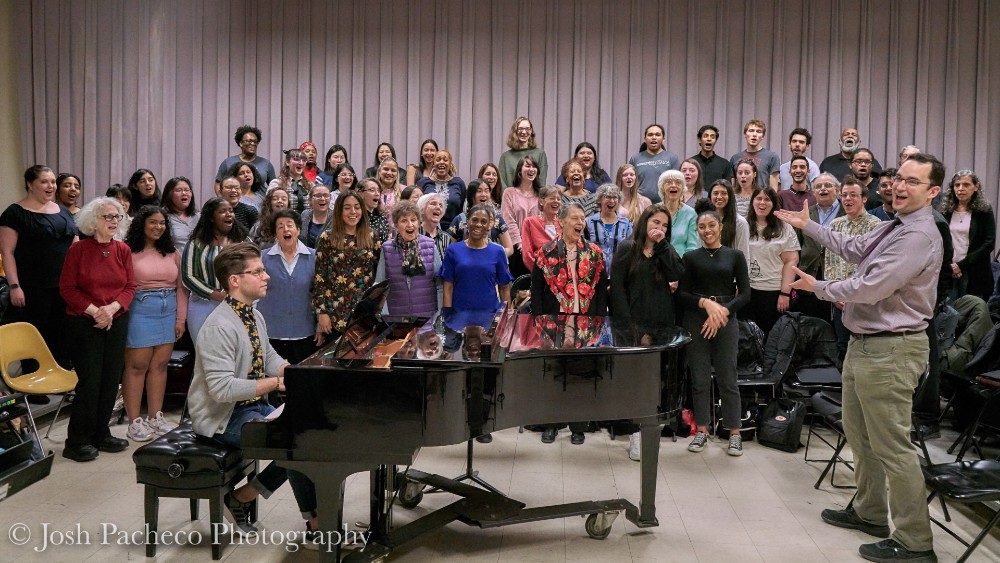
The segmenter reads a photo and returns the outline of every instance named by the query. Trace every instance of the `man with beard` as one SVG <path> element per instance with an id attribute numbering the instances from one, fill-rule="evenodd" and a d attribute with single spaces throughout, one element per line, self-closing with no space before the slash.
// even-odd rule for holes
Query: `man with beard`
<path id="1" fill-rule="evenodd" d="M 228 157 L 220 165 L 215 181 L 215 189 L 218 194 L 222 179 L 233 165 L 242 162 L 246 162 L 253 165 L 267 184 L 276 178 L 275 169 L 271 162 L 265 158 L 257 155 L 257 149 L 262 138 L 262 132 L 257 128 L 250 125 L 242 125 L 237 130 L 234 136 L 234 141 L 241 150 L 239 154 Z"/>
<path id="2" fill-rule="evenodd" d="M 800 210 L 805 206 L 810 206 L 816 204 L 816 198 L 813 192 L 810 188 L 808 178 L 809 167 L 807 159 L 803 156 L 794 156 L 790 162 L 790 173 L 792 181 L 790 189 L 778 191 L 778 195 L 783 209 L 788 209 L 794 211 Z"/>
<path id="3" fill-rule="evenodd" d="M 805 156 L 805 153 L 811 145 L 811 134 L 807 129 L 801 128 L 797 128 L 792 130 L 789 136 L 789 148 L 793 157 L 800 156 Z M 791 161 L 779 165 L 779 182 L 781 190 L 788 190 L 792 183 L 792 179 L 790 173 L 790 167 Z M 820 175 L 820 171 L 819 166 L 812 160 L 806 157 L 808 164 L 808 180 L 811 182 Z"/>
<path id="4" fill-rule="evenodd" d="M 878 184 L 874 179 L 879 175 L 873 174 L 872 167 L 874 163 L 874 158 L 870 150 L 866 148 L 859 148 L 853 154 L 850 164 L 851 174 L 856 178 L 857 182 L 867 190 L 867 197 L 866 208 L 870 210 L 882 205 L 883 202 L 878 189 Z"/>
<path id="5" fill-rule="evenodd" d="M 829 172 L 841 182 L 846 175 L 852 173 L 850 166 L 853 155 L 860 148 L 860 136 L 858 130 L 852 127 L 847 127 L 842 130 L 839 142 L 840 152 L 826 157 L 820 164 L 820 170 L 823 172 Z M 872 158 L 871 174 L 876 175 L 883 169 L 877 159 Z"/>
<path id="6" fill-rule="evenodd" d="M 895 211 L 893 207 L 892 194 L 892 177 L 897 173 L 897 168 L 890 168 L 882 171 L 878 178 L 878 185 L 879 193 L 882 199 L 882 205 L 868 211 L 871 214 L 882 221 L 892 221 L 895 217 Z"/>
<path id="7" fill-rule="evenodd" d="M 763 140 L 766 134 L 766 125 L 762 120 L 752 119 L 745 124 L 743 132 L 746 143 L 744 150 L 731 156 L 730 162 L 735 169 L 741 159 L 748 158 L 754 161 L 758 171 L 757 181 L 760 186 L 764 187 L 769 186 L 777 191 L 780 162 L 779 156 L 774 152 L 763 147 Z M 735 182 L 735 175 L 730 179 Z"/>
<path id="8" fill-rule="evenodd" d="M 719 135 L 719 129 L 713 125 L 703 125 L 698 131 L 697 138 L 700 151 L 691 157 L 697 161 L 702 167 L 703 184 L 706 188 L 712 186 L 716 180 L 721 179 L 728 180 L 734 176 L 734 170 L 732 165 L 729 161 L 715 153 L 715 148 Z"/>
<path id="9" fill-rule="evenodd" d="M 839 184 L 831 174 L 822 173 L 812 184 L 810 195 L 814 195 L 814 204 L 809 206 L 809 215 L 811 220 L 825 227 L 829 226 L 836 217 L 843 216 L 845 212 L 838 199 Z M 813 239 L 803 236 L 801 230 L 795 229 L 802 248 L 798 267 L 818 279 L 827 279 L 824 269 L 826 249 Z M 807 315 L 829 320 L 831 319 L 831 304 L 820 300 L 811 292 L 799 292 L 797 310 Z M 804 157 L 795 157 L 792 161 L 793 166 L 797 167 L 799 175 L 804 175 L 804 164 L 799 159 Z M 795 183 L 790 190 L 783 190 L 779 195 L 796 191 Z"/>

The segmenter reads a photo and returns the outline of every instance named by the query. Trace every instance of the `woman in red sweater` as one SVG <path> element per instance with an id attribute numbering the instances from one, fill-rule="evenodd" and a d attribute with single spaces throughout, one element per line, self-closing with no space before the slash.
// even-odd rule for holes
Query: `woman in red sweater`
<path id="1" fill-rule="evenodd" d="M 561 236 L 561 229 L 557 220 L 557 216 L 562 205 L 562 192 L 554 186 L 545 186 L 539 191 L 538 204 L 541 214 L 526 218 L 521 229 L 522 247 L 522 259 L 529 273 L 533 271 L 539 250 L 547 243 Z"/>
<path id="2" fill-rule="evenodd" d="M 77 228 L 87 237 L 73 244 L 68 251 L 59 282 L 60 293 L 66 304 L 68 336 L 71 356 L 79 380 L 62 456 L 81 463 L 95 459 L 100 451 L 112 453 L 127 449 L 129 441 L 112 436 L 107 423 L 111 415 L 124 365 L 124 355 L 128 325 L 128 309 L 136 290 L 130 247 L 124 243 L 113 238 L 125 213 L 120 203 L 113 198 L 103 197 L 87 203 L 77 216 Z"/>

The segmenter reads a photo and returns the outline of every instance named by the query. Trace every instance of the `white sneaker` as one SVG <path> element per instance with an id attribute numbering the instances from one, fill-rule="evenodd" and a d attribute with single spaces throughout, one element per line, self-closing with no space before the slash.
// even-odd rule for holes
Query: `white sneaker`
<path id="1" fill-rule="evenodd" d="M 139 417 L 130 423 L 127 432 L 127 437 L 133 441 L 138 442 L 147 442 L 153 439 L 155 435 L 153 431 L 142 417 Z"/>
<path id="2" fill-rule="evenodd" d="M 164 418 L 162 411 L 158 411 L 154 417 L 147 417 L 146 422 L 147 426 L 158 436 L 165 434 L 176 428 L 178 426 Z"/>
<path id="3" fill-rule="evenodd" d="M 730 436 L 729 441 L 729 445 L 727 449 L 727 453 L 731 456 L 742 456 L 743 452 L 741 435 L 736 434 Z"/>
<path id="4" fill-rule="evenodd" d="M 641 436 L 640 432 L 636 432 L 629 435 L 629 443 L 628 454 L 630 459 L 634 461 L 640 461 L 640 454 Z"/>
<path id="5" fill-rule="evenodd" d="M 704 432 L 698 431 L 694 439 L 692 440 L 687 449 L 692 452 L 700 452 L 704 450 L 707 444 L 708 440 L 708 435 Z"/>

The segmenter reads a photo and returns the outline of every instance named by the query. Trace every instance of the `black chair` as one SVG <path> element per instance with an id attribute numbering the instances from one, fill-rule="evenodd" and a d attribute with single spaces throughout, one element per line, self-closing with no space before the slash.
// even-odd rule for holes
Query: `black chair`
<path id="1" fill-rule="evenodd" d="M 936 496 L 940 499 L 946 523 L 951 520 L 944 499 L 965 504 L 1000 501 L 1000 461 L 992 459 L 988 460 L 965 461 L 964 456 L 969 451 L 982 415 L 984 408 L 970 427 L 957 458 L 954 462 L 935 464 L 930 463 L 930 457 L 918 424 L 914 421 L 919 444 L 923 454 L 928 463 L 922 467 L 925 483 L 932 491 L 927 500 L 929 504 Z M 1000 520 L 1000 510 L 994 514 L 971 543 L 961 537 L 934 516 L 929 517 L 931 521 L 968 548 L 958 560 L 958 563 L 965 562 Z"/>
<path id="2" fill-rule="evenodd" d="M 814 486 L 817 490 L 828 473 L 830 474 L 830 485 L 835 488 L 857 488 L 853 485 L 839 485 L 835 483 L 835 473 L 837 464 L 841 463 L 850 470 L 854 470 L 852 462 L 843 458 L 842 453 L 847 443 L 842 417 L 842 397 L 840 392 L 826 391 L 821 391 L 814 394 L 811 399 L 812 415 L 808 429 L 806 446 L 804 458 L 806 462 L 827 462 Z M 833 450 L 833 454 L 829 459 L 823 458 L 811 459 L 808 454 L 811 441 L 814 436 Z M 821 425 L 832 431 L 836 437 L 836 442 L 832 443 L 825 437 L 815 430 Z"/>

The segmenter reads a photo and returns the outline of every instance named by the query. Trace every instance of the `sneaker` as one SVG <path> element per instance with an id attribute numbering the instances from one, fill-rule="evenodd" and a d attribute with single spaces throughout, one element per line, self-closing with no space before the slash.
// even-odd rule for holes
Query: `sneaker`
<path id="1" fill-rule="evenodd" d="M 307 520 L 306 525 L 306 531 L 303 536 L 302 546 L 306 549 L 312 551 L 318 551 L 322 542 L 322 533 L 312 529 L 310 524 Z"/>
<path id="2" fill-rule="evenodd" d="M 888 525 L 881 525 L 868 522 L 864 520 L 854 511 L 853 507 L 849 507 L 843 510 L 826 509 L 822 511 L 821 516 L 823 522 L 838 527 L 857 530 L 876 537 L 885 538 L 889 537 L 890 533 L 890 529 Z"/>
<path id="3" fill-rule="evenodd" d="M 175 429 L 178 426 L 164 418 L 162 411 L 158 411 L 154 417 L 149 417 L 145 420 L 147 425 L 153 433 L 159 436 L 167 433 Z"/>
<path id="4" fill-rule="evenodd" d="M 704 432 L 698 431 L 696 435 L 689 445 L 687 449 L 692 452 L 700 452 L 705 449 L 708 441 L 708 435 Z"/>
<path id="5" fill-rule="evenodd" d="M 936 563 L 938 560 L 933 550 L 919 551 L 910 551 L 894 540 L 890 539 L 886 539 L 872 544 L 864 544 L 859 547 L 859 554 L 866 560 L 878 562 L 905 561 L 919 563 Z"/>
<path id="6" fill-rule="evenodd" d="M 141 416 L 131 422 L 127 431 L 127 437 L 131 440 L 137 442 L 146 442 L 151 441 L 154 437 L 154 431 Z"/>
<path id="7" fill-rule="evenodd" d="M 641 432 L 636 432 L 629 435 L 629 440 L 628 455 L 630 460 L 636 461 L 640 461 Z"/>
<path id="8" fill-rule="evenodd" d="M 727 450 L 728 455 L 733 456 L 743 456 L 742 440 L 741 435 L 737 434 L 729 436 L 729 444 Z"/>
<path id="9" fill-rule="evenodd" d="M 250 522 L 251 508 L 251 503 L 243 503 L 239 501 L 230 493 L 225 495 L 224 500 L 224 514 L 227 520 L 233 523 L 237 532 L 246 535 L 254 535 L 258 533 L 258 529 Z"/>

